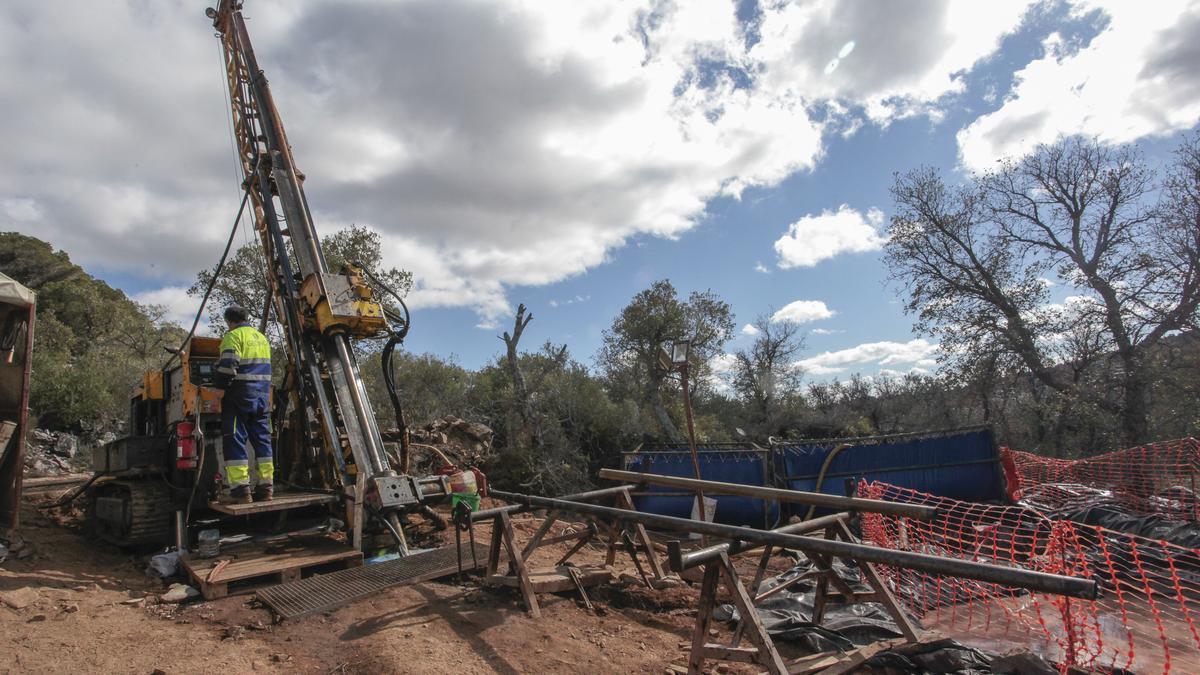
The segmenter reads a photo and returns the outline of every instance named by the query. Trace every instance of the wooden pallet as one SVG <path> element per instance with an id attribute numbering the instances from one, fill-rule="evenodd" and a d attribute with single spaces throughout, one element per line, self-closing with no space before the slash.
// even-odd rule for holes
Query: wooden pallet
<path id="1" fill-rule="evenodd" d="M 340 499 L 339 495 L 327 493 L 294 491 L 276 493 L 273 499 L 269 501 L 258 501 L 250 503 L 226 503 L 218 501 L 209 502 L 209 508 L 222 514 L 234 516 L 250 515 L 301 508 L 320 504 L 333 503 Z"/>
<path id="2" fill-rule="evenodd" d="M 577 589 L 577 584 L 568 574 L 563 567 L 549 570 L 529 570 L 528 574 L 533 592 L 538 593 L 555 593 L 571 591 Z M 590 587 L 613 582 L 615 578 L 612 568 L 602 568 L 583 566 L 579 568 L 580 583 L 585 587 Z M 489 575 L 484 578 L 484 583 L 492 585 L 501 585 L 520 589 L 520 581 L 518 575 Z"/>
<path id="3" fill-rule="evenodd" d="M 362 565 L 362 553 L 340 542 L 324 537 L 292 538 L 280 544 L 240 544 L 221 549 L 221 554 L 214 558 L 200 558 L 188 553 L 180 557 L 181 563 L 204 598 L 209 600 L 253 591 L 266 585 L 272 585 L 296 580 L 318 568 L 329 567 L 340 569 Z"/>

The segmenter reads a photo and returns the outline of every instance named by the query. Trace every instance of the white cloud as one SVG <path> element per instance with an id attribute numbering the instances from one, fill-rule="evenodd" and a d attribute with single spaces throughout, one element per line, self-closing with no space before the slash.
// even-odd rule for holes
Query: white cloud
<path id="1" fill-rule="evenodd" d="M 765 274 L 770 274 L 771 270 L 767 267 L 760 261 L 756 262 L 754 270 L 757 272 Z"/>
<path id="2" fill-rule="evenodd" d="M 808 98 L 842 100 L 862 105 L 874 121 L 882 122 L 920 110 L 929 112 L 940 97 L 963 90 L 965 74 L 973 65 L 995 51 L 1002 37 L 1018 27 L 1030 2 L 841 3 L 837 2 L 787 3 L 763 3 L 762 39 L 749 54 L 765 66 L 764 80 L 775 89 L 802 89 Z"/>
<path id="3" fill-rule="evenodd" d="M 753 337 L 759 335 L 761 331 L 757 327 L 752 324 L 747 323 L 743 326 L 741 330 L 741 334 Z"/>
<path id="4" fill-rule="evenodd" d="M 797 300 L 787 305 L 773 314 L 771 318 L 771 322 L 789 322 L 800 324 L 833 317 L 836 313 L 828 308 L 823 301 Z"/>
<path id="5" fill-rule="evenodd" d="M 825 335 L 830 335 L 843 333 L 846 331 L 837 329 L 814 328 L 809 331 L 811 334 L 824 336 Z"/>
<path id="6" fill-rule="evenodd" d="M 716 391 L 723 394 L 729 394 L 733 392 L 731 382 L 736 365 L 736 356 L 726 353 L 716 354 L 709 362 L 710 372 L 707 379 L 708 384 Z"/>
<path id="7" fill-rule="evenodd" d="M 133 294 L 130 299 L 144 305 L 162 306 L 166 312 L 164 318 L 181 326 L 186 329 L 190 328 L 200 305 L 200 298 L 189 296 L 187 292 L 187 287 L 179 286 L 169 286 Z M 197 329 L 198 333 L 203 334 L 208 330 L 207 310 Z"/>
<path id="8" fill-rule="evenodd" d="M 843 203 L 836 211 L 824 210 L 820 215 L 807 215 L 790 225 L 783 236 L 775 242 L 774 247 L 779 257 L 778 264 L 779 268 L 811 267 L 822 261 L 843 253 L 878 251 L 888 240 L 880 232 L 883 225 L 884 215 L 879 209 L 870 208 L 865 215 Z"/>
<path id="9" fill-rule="evenodd" d="M 1024 155 L 1039 143 L 1053 142 L 1060 134 L 1095 136 L 1107 142 L 1122 143 L 1188 128 L 1200 121 L 1200 11 L 1199 5 L 1181 0 L 1162 0 L 1150 6 L 1133 2 L 1105 3 L 1102 10 L 1109 24 L 1085 46 L 1075 51 L 1056 33 L 1043 42 L 1045 54 L 1016 73 L 1015 83 L 999 110 L 981 117 L 958 133 L 960 159 L 968 168 L 989 169 L 999 157 Z M 1097 8 L 1093 3 L 1079 3 L 1074 9 L 1079 16 Z"/>
<path id="10" fill-rule="evenodd" d="M 917 368 L 926 371 L 936 366 L 936 357 L 939 348 L 937 344 L 919 338 L 904 342 L 886 341 L 862 344 L 841 350 L 824 352 L 816 356 L 798 361 L 798 366 L 812 376 L 829 376 L 846 373 L 852 369 L 857 370 L 872 367 L 883 367 L 912 364 L 912 368 Z"/>
<path id="11" fill-rule="evenodd" d="M 862 3 L 761 3 L 760 39 L 750 47 L 732 1 L 586 0 L 564 3 L 450 3 L 422 0 L 401 3 L 259 0 L 247 7 L 250 30 L 289 133 L 317 224 L 325 234 L 346 223 L 366 224 L 384 235 L 386 263 L 414 271 L 413 307 L 468 306 L 490 321 L 510 312 L 509 288 L 562 281 L 605 262 L 623 244 L 640 236 L 679 237 L 703 217 L 709 200 L 777 183 L 818 163 L 827 133 L 852 133 L 865 113 L 879 124 L 920 110 L 934 115 L 941 96 L 961 90 L 963 75 L 1017 26 L 1025 9 L 1021 3 L 921 3 L 915 6 Z M 156 274 L 164 284 L 183 285 L 217 258 L 238 195 L 217 46 L 205 17 L 182 3 L 76 3 L 7 3 L 0 7 L 0 146 L 6 150 L 0 173 L 0 225 L 46 238 L 81 262 L 130 275 Z M 832 110 L 828 120 L 811 111 Z M 160 263 L 147 273 L 145 259 Z"/>

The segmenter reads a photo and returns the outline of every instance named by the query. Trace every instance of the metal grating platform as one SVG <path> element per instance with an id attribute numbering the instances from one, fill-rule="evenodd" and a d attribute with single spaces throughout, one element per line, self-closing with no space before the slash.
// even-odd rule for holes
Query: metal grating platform
<path id="1" fill-rule="evenodd" d="M 328 610 L 370 595 L 391 586 L 414 584 L 450 575 L 458 572 L 458 558 L 453 545 L 386 562 L 336 571 L 270 587 L 257 592 L 257 598 L 277 613 L 281 619 L 293 619 L 315 612 Z M 485 567 L 488 556 L 488 546 L 475 543 L 475 559 L 471 555 L 470 543 L 462 543 L 462 563 L 464 571 Z"/>

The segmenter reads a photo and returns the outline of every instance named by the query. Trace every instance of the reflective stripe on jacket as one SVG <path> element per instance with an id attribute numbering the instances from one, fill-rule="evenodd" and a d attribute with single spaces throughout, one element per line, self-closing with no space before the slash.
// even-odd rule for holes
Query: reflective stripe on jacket
<path id="1" fill-rule="evenodd" d="M 253 327 L 246 325 L 236 327 L 224 334 L 220 346 L 221 355 L 215 373 L 215 383 L 218 388 L 226 389 L 234 383 L 265 383 L 261 386 L 268 387 L 272 377 L 270 348 L 269 343 L 265 336 Z"/>

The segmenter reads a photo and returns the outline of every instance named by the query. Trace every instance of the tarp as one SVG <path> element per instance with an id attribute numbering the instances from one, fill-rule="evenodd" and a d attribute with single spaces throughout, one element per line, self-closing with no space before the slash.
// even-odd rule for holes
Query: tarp
<path id="1" fill-rule="evenodd" d="M 24 307 L 32 307 L 35 303 L 35 293 L 21 284 L 6 275 L 0 273 L 0 303 L 12 304 Z"/>

